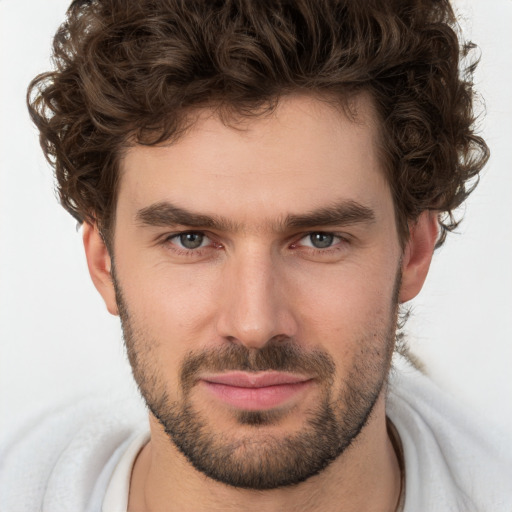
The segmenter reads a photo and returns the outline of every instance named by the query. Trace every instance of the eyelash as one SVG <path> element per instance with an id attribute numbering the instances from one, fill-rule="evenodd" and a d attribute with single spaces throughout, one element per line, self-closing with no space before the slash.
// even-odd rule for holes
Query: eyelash
<path id="1" fill-rule="evenodd" d="M 316 251 L 321 253 L 325 253 L 337 250 L 339 249 L 338 245 L 348 242 L 347 238 L 340 234 L 330 232 L 320 231 L 313 231 L 303 235 L 298 241 L 299 242 L 292 243 L 290 247 L 296 247 L 300 241 L 308 238 L 313 235 L 317 235 L 319 234 L 333 237 L 334 238 L 339 240 L 331 246 L 324 248 L 319 248 L 312 246 L 304 246 L 310 251 Z"/>
<path id="2" fill-rule="evenodd" d="M 190 230 L 191 231 L 182 231 L 168 235 L 164 239 L 162 244 L 168 247 L 172 246 L 172 251 L 179 256 L 194 257 L 200 257 L 204 255 L 204 251 L 214 248 L 218 249 L 222 248 L 222 244 L 216 242 L 209 236 L 203 232 Z M 302 247 L 310 253 L 308 254 L 321 255 L 328 255 L 345 249 L 350 242 L 346 234 L 323 231 L 312 231 L 303 234 L 297 241 L 288 246 L 296 251 L 302 248 L 297 247 L 300 241 L 315 234 L 321 234 L 331 236 L 338 240 L 334 245 L 326 248 Z M 186 234 L 194 234 L 201 235 L 210 240 L 210 244 L 203 247 L 199 247 L 195 249 L 188 249 L 180 248 L 177 244 L 172 242 L 172 240 Z"/>
<path id="3" fill-rule="evenodd" d="M 163 241 L 163 245 L 167 247 L 172 246 L 171 250 L 175 252 L 178 256 L 195 257 L 202 256 L 205 250 L 212 248 L 212 241 L 215 248 L 222 248 L 221 244 L 215 242 L 207 235 L 203 232 L 199 231 L 182 231 L 166 236 Z M 183 235 L 187 235 L 188 234 L 194 234 L 201 235 L 210 240 L 210 244 L 206 246 L 195 249 L 189 249 L 181 248 L 171 240 L 176 239 Z"/>

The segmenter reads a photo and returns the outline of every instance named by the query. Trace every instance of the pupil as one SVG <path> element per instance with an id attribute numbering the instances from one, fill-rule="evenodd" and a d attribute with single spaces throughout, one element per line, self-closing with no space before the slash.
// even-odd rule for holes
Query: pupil
<path id="1" fill-rule="evenodd" d="M 180 241 L 183 246 L 188 249 L 194 249 L 200 247 L 203 241 L 203 235 L 196 233 L 188 233 L 180 235 Z"/>
<path id="2" fill-rule="evenodd" d="M 326 248 L 331 246 L 333 242 L 333 235 L 325 233 L 315 233 L 309 236 L 313 246 L 317 248 Z"/>

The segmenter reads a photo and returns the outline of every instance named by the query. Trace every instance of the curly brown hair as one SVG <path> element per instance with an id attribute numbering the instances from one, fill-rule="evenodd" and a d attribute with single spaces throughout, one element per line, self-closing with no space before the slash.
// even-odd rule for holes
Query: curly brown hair
<path id="1" fill-rule="evenodd" d="M 472 75 L 477 61 L 469 62 L 468 55 L 475 45 L 459 42 L 457 21 L 448 0 L 75 0 L 68 9 L 66 20 L 55 35 L 53 49 L 54 70 L 37 76 L 30 84 L 27 96 L 30 113 L 40 132 L 41 146 L 55 170 L 61 203 L 80 222 L 97 222 L 108 242 L 112 232 L 118 181 L 118 164 L 125 148 L 132 144 L 158 144 L 180 135 L 187 127 L 187 114 L 191 109 L 215 105 L 222 111 L 244 116 L 271 111 L 283 95 L 299 91 L 343 99 L 363 91 L 372 95 L 380 120 L 383 161 L 394 198 L 398 230 L 402 244 L 408 237 L 408 223 L 425 210 L 439 211 L 441 230 L 438 246 L 458 223 L 453 213 L 477 184 L 478 175 L 488 158 L 488 149 L 483 139 L 475 134 Z"/>

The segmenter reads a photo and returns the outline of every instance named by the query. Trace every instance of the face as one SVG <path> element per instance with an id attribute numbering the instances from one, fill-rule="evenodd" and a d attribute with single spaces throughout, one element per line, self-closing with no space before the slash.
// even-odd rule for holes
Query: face
<path id="1" fill-rule="evenodd" d="M 180 451 L 195 468 L 212 478 L 237 487 L 266 489 L 295 484 L 318 473 L 354 443 L 371 418 L 372 409 L 382 395 L 393 349 L 403 256 L 397 236 L 392 198 L 376 150 L 377 128 L 369 99 L 362 97 L 356 101 L 357 122 L 319 99 L 295 96 L 283 99 L 274 114 L 238 122 L 235 126 L 226 126 L 211 111 L 201 111 L 192 129 L 175 143 L 160 147 L 133 146 L 123 159 L 115 228 L 112 269 L 116 295 L 106 284 L 102 292 L 111 312 L 119 312 L 134 376 L 153 416 L 160 422 L 167 442 Z"/>

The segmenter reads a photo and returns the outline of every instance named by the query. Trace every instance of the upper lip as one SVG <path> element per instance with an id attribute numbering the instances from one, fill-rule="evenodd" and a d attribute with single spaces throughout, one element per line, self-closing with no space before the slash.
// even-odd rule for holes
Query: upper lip
<path id="1" fill-rule="evenodd" d="M 252 388 L 257 388 L 277 385 L 290 384 L 294 384 L 311 380 L 310 377 L 279 372 L 251 372 L 236 371 L 219 374 L 203 376 L 202 379 L 207 382 L 237 387 Z"/>

